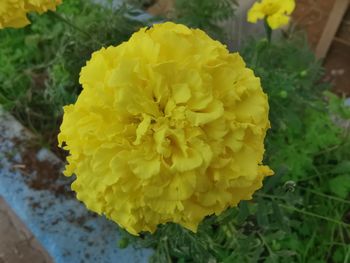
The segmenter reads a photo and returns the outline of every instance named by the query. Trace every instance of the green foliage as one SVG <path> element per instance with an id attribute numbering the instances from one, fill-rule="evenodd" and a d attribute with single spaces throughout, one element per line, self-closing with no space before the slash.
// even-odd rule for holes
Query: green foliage
<path id="1" fill-rule="evenodd" d="M 156 247 L 156 252 L 151 262 L 276 262 L 280 263 L 289 262 L 326 262 L 343 263 L 345 258 L 350 256 L 349 242 L 350 234 L 349 219 L 344 219 L 350 210 L 350 202 L 347 198 L 350 192 L 349 183 L 350 173 L 349 169 L 350 145 L 347 132 L 337 126 L 331 116 L 349 117 L 350 110 L 344 107 L 342 100 L 327 92 L 328 85 L 320 82 L 323 70 L 303 39 L 297 37 L 290 39 L 283 39 L 275 43 L 269 43 L 265 40 L 250 40 L 241 52 L 248 64 L 261 79 L 262 85 L 269 96 L 271 128 L 266 141 L 266 163 L 272 167 L 276 174 L 272 177 L 265 180 L 264 187 L 255 195 L 252 201 L 241 202 L 238 208 L 231 208 L 218 217 L 212 216 L 204 220 L 195 234 L 177 225 L 171 224 L 161 225 L 154 235 L 147 234 L 141 239 L 134 240 L 138 245 Z"/>
<path id="2" fill-rule="evenodd" d="M 329 92 L 329 85 L 320 82 L 323 72 L 321 66 L 303 40 L 299 36 L 270 43 L 266 40 L 249 40 L 241 52 L 250 68 L 260 77 L 264 89 L 269 96 L 271 128 L 266 139 L 266 163 L 272 167 L 276 174 L 265 180 L 263 188 L 255 194 L 253 200 L 241 202 L 238 208 L 229 209 L 219 216 L 211 216 L 205 219 L 195 234 L 175 224 L 161 225 L 154 235 L 144 234 L 141 239 L 126 235 L 118 245 L 122 249 L 130 243 L 145 247 L 153 247 L 155 251 L 152 262 L 222 262 L 226 263 L 283 262 L 324 262 L 341 263 L 350 261 L 350 203 L 349 199 L 350 183 L 350 151 L 349 132 L 341 128 L 344 124 L 344 119 L 350 119 L 350 109 L 343 106 L 343 100 Z M 80 70 L 93 51 L 112 44 L 116 45 L 127 38 L 143 24 L 131 18 L 134 13 L 124 5 L 118 10 L 95 5 L 85 0 L 65 0 L 57 12 L 31 17 L 33 24 L 23 29 L 17 30 L 0 30 L 0 102 L 27 126 L 39 132 L 47 141 L 56 136 L 62 113 L 62 106 L 74 102 L 80 91 L 78 80 Z M 175 20 L 194 27 L 201 28 L 216 37 L 220 31 L 218 24 L 234 14 L 235 2 L 227 0 L 195 0 L 191 1 L 177 0 L 175 8 Z"/>
<path id="3" fill-rule="evenodd" d="M 322 69 L 307 46 L 303 39 L 297 38 L 292 40 L 284 41 L 274 44 L 269 44 L 266 40 L 254 41 L 247 45 L 243 52 L 248 62 L 248 66 L 254 69 L 255 73 L 261 78 L 262 85 L 269 96 L 270 108 L 270 117 L 272 129 L 269 134 L 267 158 L 266 162 L 270 164 L 275 170 L 283 166 L 288 169 L 287 176 L 294 180 L 298 180 L 304 177 L 306 172 L 313 172 L 315 159 L 320 151 L 338 145 L 342 142 L 340 128 L 335 125 L 331 118 L 332 113 L 326 100 L 324 93 L 328 88 L 327 84 L 318 82 L 322 75 Z"/>
<path id="4" fill-rule="evenodd" d="M 340 175 L 336 177 L 331 179 L 329 182 L 330 191 L 334 194 L 342 198 L 346 198 L 348 195 L 350 191 L 350 174 L 349 172 L 346 174 Z"/>
<path id="5" fill-rule="evenodd" d="M 32 24 L 22 29 L 6 29 L 0 31 L 0 62 L 1 66 L 0 73 L 0 103 L 33 130 L 44 136 L 46 140 L 55 140 L 62 113 L 62 106 L 74 102 L 80 90 L 80 86 L 78 82 L 80 69 L 90 57 L 92 52 L 98 50 L 103 46 L 116 45 L 128 39 L 130 35 L 144 24 L 132 18 L 132 10 L 124 5 L 118 9 L 113 9 L 108 6 L 104 7 L 97 5 L 85 0 L 65 0 L 56 13 L 52 12 L 45 14 L 31 16 Z"/>
<path id="6" fill-rule="evenodd" d="M 192 27 L 202 29 L 215 38 L 221 39 L 223 37 L 222 33 L 223 33 L 222 27 L 219 26 L 219 23 L 224 21 L 234 16 L 235 10 L 238 4 L 236 0 L 190 0 L 175 0 L 175 21 L 185 24 Z"/>

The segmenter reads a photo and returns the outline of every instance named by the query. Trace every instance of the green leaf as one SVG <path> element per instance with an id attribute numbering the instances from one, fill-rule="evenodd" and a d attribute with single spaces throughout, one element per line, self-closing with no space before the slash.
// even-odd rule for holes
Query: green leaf
<path id="1" fill-rule="evenodd" d="M 336 174 L 342 174 L 346 173 L 350 174 L 350 161 L 344 161 L 342 162 L 335 167 L 332 172 Z"/>
<path id="2" fill-rule="evenodd" d="M 342 198 L 346 198 L 349 195 L 350 191 L 350 174 L 346 174 L 335 177 L 335 178 L 330 180 L 329 183 L 329 187 L 331 192 L 338 196 Z"/>
<path id="3" fill-rule="evenodd" d="M 118 243 L 118 247 L 122 249 L 127 248 L 129 244 L 129 242 L 128 238 L 123 238 L 121 239 L 120 239 Z"/>
<path id="4" fill-rule="evenodd" d="M 247 201 L 242 201 L 239 206 L 239 213 L 237 219 L 238 223 L 240 223 L 244 222 L 249 215 L 250 213 Z"/>
<path id="5" fill-rule="evenodd" d="M 26 46 L 31 47 L 37 47 L 41 37 L 39 34 L 32 34 L 25 37 L 25 42 Z"/>
<path id="6" fill-rule="evenodd" d="M 273 217 L 276 221 L 280 228 L 286 232 L 290 231 L 289 230 L 288 226 L 285 221 L 283 217 L 282 211 L 281 210 L 279 206 L 276 202 L 276 201 L 273 200 L 271 201 L 273 213 Z"/>
<path id="7" fill-rule="evenodd" d="M 265 200 L 261 199 L 259 199 L 258 202 L 258 208 L 256 216 L 257 216 L 257 221 L 259 226 L 263 228 L 267 228 L 269 224 L 268 216 L 268 208 L 265 203 Z"/>

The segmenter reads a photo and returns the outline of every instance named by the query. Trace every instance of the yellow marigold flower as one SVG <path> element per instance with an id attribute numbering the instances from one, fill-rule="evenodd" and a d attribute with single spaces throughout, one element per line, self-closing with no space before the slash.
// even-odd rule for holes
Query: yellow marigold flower
<path id="1" fill-rule="evenodd" d="M 252 70 L 248 69 L 238 53 L 230 54 L 224 45 L 212 39 L 199 29 L 190 29 L 183 25 L 168 22 L 155 25 L 149 29 L 143 28 L 132 36 L 129 41 L 115 47 L 104 48 L 94 53 L 81 72 L 80 79 L 83 89 L 75 104 L 66 106 L 58 143 L 70 152 L 65 175 L 77 174 L 71 188 L 77 192 L 77 198 L 85 203 L 88 208 L 111 219 L 134 235 L 142 231 L 155 231 L 157 225 L 168 222 L 176 222 L 193 231 L 204 217 L 213 213 L 219 214 L 231 206 L 235 206 L 242 200 L 251 199 L 254 192 L 261 187 L 263 178 L 273 173 L 268 167 L 261 164 L 264 151 L 264 137 L 269 126 L 268 113 L 268 100 Z"/>
<path id="2" fill-rule="evenodd" d="M 295 0 L 263 0 L 260 2 L 256 2 L 248 12 L 248 22 L 255 23 L 259 20 L 267 18 L 267 22 L 271 29 L 276 29 L 288 24 L 290 18 L 289 15 L 294 11 L 295 7 Z"/>
<path id="3" fill-rule="evenodd" d="M 23 27 L 30 23 L 27 17 L 27 13 L 32 12 L 36 12 L 41 13 L 45 12 L 49 10 L 55 10 L 57 5 L 61 4 L 62 0 L 0 0 L 0 29 L 7 27 L 18 28 Z"/>

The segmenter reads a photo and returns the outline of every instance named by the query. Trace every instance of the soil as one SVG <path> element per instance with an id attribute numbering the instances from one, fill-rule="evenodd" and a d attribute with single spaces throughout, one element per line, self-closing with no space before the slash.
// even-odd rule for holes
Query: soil
<path id="1" fill-rule="evenodd" d="M 324 28 L 327 22 L 328 17 L 331 10 L 336 0 L 299 0 L 297 2 L 296 9 L 293 13 L 293 18 L 295 23 L 307 32 L 308 41 L 312 48 L 315 49 L 322 34 Z"/>
<path id="2" fill-rule="evenodd" d="M 334 41 L 332 45 L 328 56 L 325 61 L 325 66 L 328 80 L 332 83 L 333 89 L 334 92 L 340 95 L 350 96 L 350 47 L 340 42 Z"/>
<path id="3" fill-rule="evenodd" d="M 66 158 L 68 155 L 68 151 L 64 150 L 63 149 L 58 147 L 58 141 L 57 139 L 59 132 L 58 128 L 57 130 L 54 130 L 49 133 L 46 133 L 42 135 L 45 141 L 48 142 L 51 151 L 63 162 L 65 162 Z M 63 120 L 59 120 L 60 124 L 62 121 Z"/>
<path id="4" fill-rule="evenodd" d="M 37 155 L 40 149 L 38 146 L 33 146 L 26 143 L 17 139 L 14 143 L 23 147 L 23 151 L 21 154 L 22 158 L 22 162 L 14 165 L 15 168 L 21 169 L 22 173 L 25 177 L 25 181 L 30 188 L 37 190 L 47 190 L 53 193 L 57 196 L 64 196 L 67 198 L 74 198 L 74 194 L 70 187 L 70 180 L 62 180 L 63 176 L 62 171 L 62 162 L 54 163 L 50 161 L 46 160 L 38 160 Z M 35 204 L 32 204 L 33 208 L 35 208 Z"/>
<path id="5" fill-rule="evenodd" d="M 52 193 L 64 203 L 67 199 L 75 199 L 75 193 L 69 188 L 72 180 L 64 177 L 62 173 L 63 162 L 54 163 L 47 160 L 42 161 L 38 160 L 37 154 L 41 148 L 37 146 L 30 145 L 25 141 L 15 139 L 15 144 L 23 150 L 21 153 L 21 162 L 14 164 L 13 168 L 21 170 L 21 173 L 24 178 L 27 185 L 32 189 L 40 191 L 49 191 Z M 65 216 L 61 218 L 54 218 L 50 224 L 45 224 L 44 221 L 41 222 L 42 228 L 52 231 L 56 231 L 53 226 L 67 222 L 76 226 L 84 230 L 85 232 L 90 233 L 95 229 L 89 225 L 89 221 L 97 217 L 98 215 L 87 210 L 83 213 L 80 213 L 72 209 L 68 209 Z M 44 216 L 47 210 L 58 204 L 51 201 L 38 201 L 32 197 L 28 197 L 27 200 L 28 204 L 35 213 L 40 216 Z M 40 193 L 40 199 L 45 200 L 45 192 Z M 94 246 L 94 242 L 90 240 L 91 246 Z"/>
<path id="6" fill-rule="evenodd" d="M 346 14 L 333 42 L 328 54 L 324 61 L 324 65 L 326 69 L 326 80 L 331 82 L 333 85 L 333 91 L 340 95 L 350 96 L 350 15 L 350 9 L 348 9 Z M 304 30 L 306 30 L 309 43 L 312 48 L 315 49 L 326 25 L 330 12 L 336 0 L 299 0 L 297 3 L 297 7 L 293 15 L 294 21 Z"/>

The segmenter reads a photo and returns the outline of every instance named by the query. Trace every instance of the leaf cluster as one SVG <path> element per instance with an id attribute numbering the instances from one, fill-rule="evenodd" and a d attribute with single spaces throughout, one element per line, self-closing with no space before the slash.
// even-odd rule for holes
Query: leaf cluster
<path id="1" fill-rule="evenodd" d="M 63 5 L 59 6 L 57 12 L 51 12 L 41 15 L 31 15 L 32 24 L 22 29 L 6 29 L 0 31 L 0 104 L 10 111 L 29 128 L 43 136 L 45 141 L 55 140 L 62 113 L 63 106 L 74 102 L 81 89 L 79 82 L 79 72 L 94 51 L 110 45 L 117 45 L 126 40 L 144 24 L 137 19 L 137 12 L 123 4 L 117 9 L 107 5 L 103 6 L 84 0 L 65 0 Z"/>
<path id="2" fill-rule="evenodd" d="M 212 216 L 204 220 L 195 234 L 177 225 L 171 224 L 162 225 L 154 235 L 146 235 L 141 239 L 134 240 L 138 245 L 156 247 L 156 252 L 152 262 L 312 262 L 325 262 L 344 263 L 349 259 L 350 222 L 349 218 L 350 204 L 349 196 L 350 190 L 350 168 L 349 164 L 350 150 L 349 131 L 342 129 L 334 119 L 336 115 L 343 121 L 350 118 L 350 110 L 344 106 L 343 100 L 328 92 L 329 85 L 320 81 L 324 71 L 303 38 L 295 36 L 272 43 L 265 40 L 249 40 L 241 52 L 249 66 L 261 80 L 263 88 L 269 97 L 271 127 L 266 140 L 266 163 L 272 167 L 276 174 L 265 180 L 264 187 L 254 195 L 254 200 L 241 202 L 238 208 L 231 208 L 218 217 Z"/>
<path id="3" fill-rule="evenodd" d="M 236 0 L 190 0 L 192 1 L 184 0 L 175 0 L 175 7 L 173 16 L 176 22 L 182 23 L 194 28 L 199 28 L 203 30 L 213 37 L 217 39 L 223 39 L 223 35 L 224 31 L 220 25 L 220 23 L 230 18 L 234 17 L 235 11 L 238 5 Z"/>

